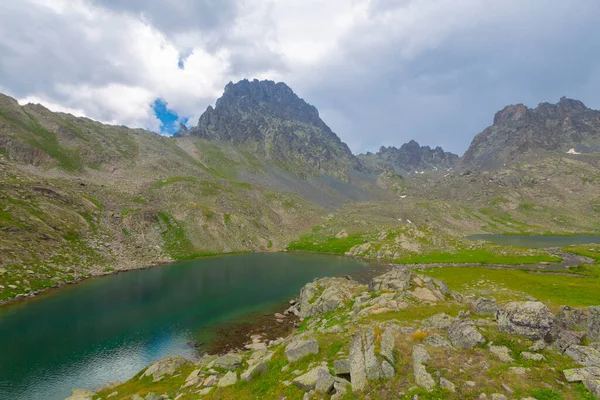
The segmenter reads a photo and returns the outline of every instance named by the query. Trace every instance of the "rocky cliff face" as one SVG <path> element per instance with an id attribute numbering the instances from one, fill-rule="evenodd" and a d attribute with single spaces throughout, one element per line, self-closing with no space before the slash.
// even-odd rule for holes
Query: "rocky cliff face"
<path id="1" fill-rule="evenodd" d="M 360 155 L 359 158 L 366 166 L 378 170 L 394 170 L 400 173 L 411 173 L 431 170 L 446 169 L 452 168 L 457 165 L 459 158 L 456 154 L 446 152 L 440 147 L 432 149 L 428 146 L 420 146 L 416 141 L 412 140 L 398 148 L 392 146 L 388 147 L 382 146 L 376 154 L 368 153 L 364 155 Z"/>
<path id="2" fill-rule="evenodd" d="M 300 98 L 285 83 L 276 83 L 272 81 L 244 80 L 237 83 L 229 83 L 225 88 L 223 96 L 217 100 L 215 107 L 209 106 L 199 119 L 198 126 L 186 131 L 179 131 L 180 136 L 193 136 L 230 142 L 244 146 L 256 154 L 276 163 L 284 164 L 286 169 L 309 174 L 327 174 L 343 178 L 349 170 L 362 167 L 357 158 L 353 156 L 346 144 L 342 142 L 320 118 L 317 109 Z"/>
<path id="3" fill-rule="evenodd" d="M 533 110 L 521 104 L 508 106 L 496 114 L 492 125 L 476 136 L 464 156 L 464 163 L 469 164 L 477 164 L 491 166 L 497 166 L 527 157 L 534 157 L 547 153 L 591 153 L 600 152 L 600 111 L 589 109 L 581 101 L 563 98 L 556 104 L 542 103 Z"/>

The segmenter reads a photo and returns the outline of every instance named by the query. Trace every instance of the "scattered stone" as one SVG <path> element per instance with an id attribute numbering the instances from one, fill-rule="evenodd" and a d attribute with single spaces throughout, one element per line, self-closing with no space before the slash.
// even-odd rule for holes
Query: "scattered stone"
<path id="1" fill-rule="evenodd" d="M 324 371 L 320 374 L 325 377 L 324 373 L 329 374 L 328 370 L 324 367 L 317 367 L 312 369 L 306 373 L 293 379 L 293 382 L 297 387 L 306 392 L 313 390 L 315 390 L 319 376 L 319 371 Z"/>
<path id="2" fill-rule="evenodd" d="M 453 383 L 449 380 L 443 377 L 440 377 L 439 384 L 442 389 L 445 389 L 450 391 L 454 393 L 456 390 L 454 383 Z"/>
<path id="3" fill-rule="evenodd" d="M 481 315 L 490 315 L 495 316 L 497 312 L 499 307 L 497 303 L 493 300 L 478 297 L 472 300 L 469 304 L 470 309 L 474 314 Z"/>
<path id="4" fill-rule="evenodd" d="M 395 372 L 393 367 L 388 361 L 384 360 L 381 364 L 381 369 L 383 377 L 383 378 L 388 379 L 392 379 L 394 376 Z"/>
<path id="5" fill-rule="evenodd" d="M 319 350 L 319 345 L 316 339 L 312 338 L 304 340 L 296 340 L 291 343 L 286 347 L 285 352 L 287 358 L 289 362 L 294 362 L 299 360 L 311 354 L 318 354 Z"/>
<path id="6" fill-rule="evenodd" d="M 209 375 L 204 381 L 202 385 L 202 386 L 206 387 L 210 387 L 215 385 L 217 380 L 215 375 Z"/>
<path id="7" fill-rule="evenodd" d="M 204 396 L 210 393 L 213 389 L 213 387 L 206 387 L 198 392 L 199 397 L 200 396 Z"/>
<path id="8" fill-rule="evenodd" d="M 508 400 L 508 399 L 505 395 L 496 393 L 495 393 L 491 395 L 491 399 L 494 400 Z"/>
<path id="9" fill-rule="evenodd" d="M 565 379 L 569 382 L 578 382 L 588 380 L 596 379 L 600 379 L 600 367 L 583 367 L 585 368 L 572 369 L 564 370 L 563 372 Z"/>
<path id="10" fill-rule="evenodd" d="M 516 375 L 521 376 L 526 376 L 527 374 L 530 370 L 529 368 L 521 367 L 509 367 L 509 371 Z"/>
<path id="11" fill-rule="evenodd" d="M 413 352 L 412 356 L 413 360 L 413 368 L 415 380 L 415 383 L 422 388 L 429 390 L 433 389 L 436 386 L 435 381 L 431 375 L 427 372 L 424 364 L 428 363 L 430 360 L 429 354 L 426 349 L 424 345 L 415 345 L 413 348 Z"/>
<path id="12" fill-rule="evenodd" d="M 249 350 L 258 351 L 264 350 L 265 352 L 267 349 L 267 347 L 265 343 L 260 342 L 257 342 L 253 343 L 245 345 L 245 348 Z"/>
<path id="13" fill-rule="evenodd" d="M 118 396 L 118 391 L 115 391 L 113 392 L 108 395 L 107 394 L 107 398 L 110 398 Z"/>
<path id="14" fill-rule="evenodd" d="M 423 340 L 423 343 L 434 347 L 443 348 L 452 348 L 452 345 L 450 341 L 446 338 L 438 334 L 431 334 Z"/>
<path id="15" fill-rule="evenodd" d="M 529 347 L 529 350 L 534 352 L 546 349 L 547 345 L 547 343 L 542 339 L 538 339 L 540 340 L 535 341 L 532 346 Z"/>
<path id="16" fill-rule="evenodd" d="M 442 330 L 446 330 L 450 328 L 455 319 L 445 313 L 440 313 L 432 316 L 424 320 L 422 326 L 427 329 Z"/>
<path id="17" fill-rule="evenodd" d="M 91 391 L 84 389 L 75 389 L 73 390 L 72 391 L 71 396 L 64 400 L 92 400 L 95 393 Z"/>
<path id="18" fill-rule="evenodd" d="M 476 382 L 472 381 L 465 381 L 465 385 L 471 388 L 474 388 L 476 386 Z"/>
<path id="19" fill-rule="evenodd" d="M 554 322 L 554 317 L 546 305 L 540 302 L 535 302 L 529 301 L 527 302 L 512 302 L 499 309 L 497 315 L 498 326 L 499 330 L 503 332 L 525 336 L 531 339 L 540 339 L 546 336 L 549 332 Z"/>
<path id="20" fill-rule="evenodd" d="M 436 302 L 440 300 L 435 294 L 434 292 L 427 288 L 422 288 L 421 287 L 414 289 L 411 293 L 411 295 L 419 300 L 426 302 Z"/>
<path id="21" fill-rule="evenodd" d="M 468 321 L 457 321 L 448 329 L 450 340 L 455 347 L 470 349 L 483 344 L 487 341 L 480 332 Z"/>
<path id="22" fill-rule="evenodd" d="M 515 392 L 514 391 L 511 387 L 504 383 L 501 384 L 501 385 L 504 391 L 511 395 Z"/>
<path id="23" fill-rule="evenodd" d="M 190 373 L 186 379 L 184 384 L 183 387 L 188 387 L 199 384 L 199 375 L 200 369 L 196 369 Z"/>
<path id="24" fill-rule="evenodd" d="M 148 367 L 140 377 L 139 379 L 141 379 L 148 376 L 152 376 L 154 382 L 156 382 L 163 378 L 166 375 L 173 375 L 181 366 L 192 364 L 190 360 L 180 356 L 169 356 L 159 360 L 151 363 Z"/>
<path id="25" fill-rule="evenodd" d="M 335 381 L 333 377 L 326 368 L 320 368 L 317 372 L 317 379 L 315 387 L 315 390 L 320 393 L 327 393 L 333 388 Z"/>
<path id="26" fill-rule="evenodd" d="M 225 387 L 233 385 L 238 381 L 237 373 L 233 371 L 229 371 L 221 378 L 217 384 L 218 387 Z"/>
<path id="27" fill-rule="evenodd" d="M 349 359 L 345 359 L 341 360 L 335 360 L 334 363 L 334 371 L 335 375 L 343 375 L 350 374 L 350 367 L 351 367 Z"/>
<path id="28" fill-rule="evenodd" d="M 240 354 L 231 353 L 223 355 L 215 360 L 213 366 L 219 368 L 230 370 L 235 370 L 241 365 L 243 357 Z"/>
<path id="29" fill-rule="evenodd" d="M 580 364 L 584 366 L 591 367 L 600 367 L 600 351 L 590 347 L 586 346 L 576 345 L 572 345 L 566 349 L 564 354 L 567 355 Z"/>
<path id="30" fill-rule="evenodd" d="M 265 360 L 261 360 L 249 367 L 245 372 L 241 374 L 241 379 L 245 381 L 249 381 L 251 380 L 258 375 L 266 373 L 268 369 L 267 364 Z"/>
<path id="31" fill-rule="evenodd" d="M 162 397 L 153 392 L 149 392 L 144 399 L 145 400 L 162 400 Z"/>
<path id="32" fill-rule="evenodd" d="M 521 355 L 525 360 L 540 361 L 547 359 L 541 354 L 527 352 L 522 352 Z"/>
<path id="33" fill-rule="evenodd" d="M 514 360 L 511 355 L 511 352 L 509 348 L 505 346 L 491 346 L 490 345 L 489 350 L 502 361 L 508 363 L 513 362 Z"/>
<path id="34" fill-rule="evenodd" d="M 567 331 L 562 331 L 558 333 L 558 334 L 552 346 L 561 354 L 565 352 L 567 348 L 573 345 L 580 345 L 582 342 L 585 335 L 585 332 Z"/>

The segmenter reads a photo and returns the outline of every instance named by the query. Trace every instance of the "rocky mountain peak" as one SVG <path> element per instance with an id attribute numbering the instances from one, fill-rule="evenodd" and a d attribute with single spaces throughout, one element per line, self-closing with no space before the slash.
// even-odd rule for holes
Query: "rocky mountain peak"
<path id="1" fill-rule="evenodd" d="M 452 153 L 446 152 L 440 147 L 432 149 L 428 146 L 422 146 L 413 139 L 397 148 L 393 146 L 386 147 L 382 146 L 376 154 L 370 153 L 358 156 L 362 162 L 369 167 L 376 170 L 384 170 L 388 169 L 403 173 L 409 173 L 440 169 L 452 168 L 457 164 L 459 157 Z"/>
<path id="2" fill-rule="evenodd" d="M 342 177 L 351 169 L 361 169 L 361 164 L 352 154 L 347 146 L 320 118 L 317 109 L 296 95 L 290 87 L 281 82 L 251 80 L 246 79 L 236 83 L 228 83 L 222 96 L 217 100 L 214 108 L 210 105 L 200 118 L 197 126 L 181 134 L 187 136 L 196 136 L 206 139 L 227 141 L 246 148 L 255 154 L 268 160 L 285 164 L 293 170 L 297 169 L 312 173 L 324 173 Z"/>
<path id="3" fill-rule="evenodd" d="M 495 115 L 493 124 L 475 137 L 465 155 L 463 161 L 467 163 L 475 163 L 485 165 L 500 165 L 526 156 L 531 157 L 547 152 L 564 153 L 572 149 L 582 153 L 600 152 L 600 112 L 586 107 L 581 101 L 566 98 L 562 97 L 557 104 L 541 103 L 533 110 L 521 104 L 507 106 Z"/>

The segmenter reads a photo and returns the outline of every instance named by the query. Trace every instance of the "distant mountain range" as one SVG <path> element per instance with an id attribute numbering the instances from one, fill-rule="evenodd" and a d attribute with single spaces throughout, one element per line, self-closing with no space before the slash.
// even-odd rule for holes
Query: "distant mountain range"
<path id="1" fill-rule="evenodd" d="M 543 103 L 533 110 L 522 105 L 510 106 L 496 114 L 494 124 L 476 136 L 463 158 L 437 147 L 420 146 L 415 140 L 397 147 L 381 147 L 378 152 L 354 156 L 346 144 L 323 122 L 316 108 L 302 100 L 284 83 L 245 80 L 227 85 L 222 97 L 202 114 L 196 127 L 183 128 L 171 139 L 146 130 L 109 125 L 48 110 L 40 104 L 19 105 L 15 99 L 0 94 L 0 301 L 89 276 L 161 262 L 229 252 L 281 250 L 307 232 L 313 232 L 304 244 L 309 247 L 322 240 L 327 250 L 331 240 L 345 240 L 382 257 L 416 251 L 423 244 L 394 241 L 385 248 L 367 247 L 365 241 L 377 240 L 406 222 L 431 226 L 430 235 L 446 234 L 462 238 L 466 233 L 539 231 L 586 232 L 598 229 L 596 220 L 588 216 L 600 213 L 598 161 L 594 154 L 600 152 L 600 112 L 586 108 L 581 102 L 562 98 L 557 105 Z M 436 238 L 431 248 L 457 243 L 463 239 Z M 346 252 L 351 248 L 335 247 L 336 251 Z"/>

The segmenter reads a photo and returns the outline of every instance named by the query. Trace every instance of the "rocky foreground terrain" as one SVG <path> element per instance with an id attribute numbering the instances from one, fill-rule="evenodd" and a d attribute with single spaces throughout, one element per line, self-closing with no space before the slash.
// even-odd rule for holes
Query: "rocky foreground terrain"
<path id="1" fill-rule="evenodd" d="M 110 399 L 154 400 L 161 399 L 228 399 L 232 398 L 291 399 L 367 399 L 390 398 L 421 399 L 600 399 L 600 305 L 583 308 L 549 305 L 528 296 L 528 301 L 501 301 L 458 293 L 442 281 L 403 267 L 394 269 L 373 279 L 367 286 L 347 278 L 322 278 L 307 284 L 285 312 L 275 316 L 279 319 L 300 318 L 297 330 L 288 337 L 266 342 L 258 335 L 251 337 L 245 351 L 225 354 L 203 355 L 197 362 L 180 357 L 168 357 L 152 364 L 126 383 L 112 383 L 94 392 L 76 389 L 68 400 Z"/>

